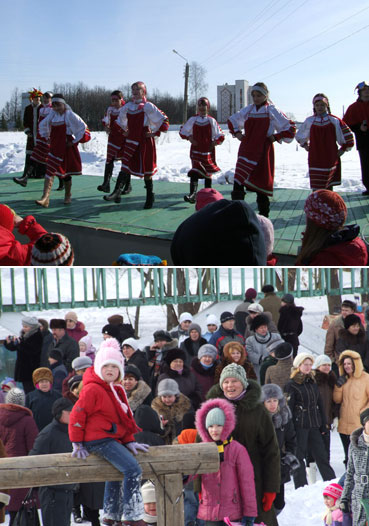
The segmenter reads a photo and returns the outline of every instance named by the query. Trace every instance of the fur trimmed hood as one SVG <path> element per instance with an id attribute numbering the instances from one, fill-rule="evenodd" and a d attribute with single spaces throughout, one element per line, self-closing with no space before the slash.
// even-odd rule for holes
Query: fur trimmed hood
<path id="1" fill-rule="evenodd" d="M 356 378 L 360 378 L 362 374 L 364 371 L 364 369 L 362 361 L 360 354 L 354 351 L 350 350 L 346 350 L 340 354 L 338 365 L 339 365 L 339 374 L 344 376 L 345 372 L 343 366 L 344 358 L 349 357 L 353 359 L 355 369 L 353 375 Z"/>
<path id="2" fill-rule="evenodd" d="M 322 372 L 318 370 L 315 370 L 314 373 L 315 379 L 318 386 L 328 385 L 331 389 L 333 389 L 335 385 L 337 378 L 334 372 L 332 371 L 331 371 L 327 374 Z"/>
<path id="3" fill-rule="evenodd" d="M 361 438 L 363 433 L 364 429 L 362 426 L 351 433 L 350 437 L 350 441 L 354 447 L 365 447 L 366 450 L 367 446 L 362 438 L 362 444 L 359 443 L 360 436 Z"/>
<path id="4" fill-rule="evenodd" d="M 236 419 L 234 406 L 229 402 L 220 398 L 214 398 L 203 403 L 199 410 L 196 413 L 196 427 L 203 442 L 211 442 L 213 441 L 208 432 L 205 426 L 206 418 L 209 411 L 215 408 L 221 409 L 225 415 L 225 422 L 220 440 L 224 441 L 230 436 L 234 429 L 236 424 Z"/>

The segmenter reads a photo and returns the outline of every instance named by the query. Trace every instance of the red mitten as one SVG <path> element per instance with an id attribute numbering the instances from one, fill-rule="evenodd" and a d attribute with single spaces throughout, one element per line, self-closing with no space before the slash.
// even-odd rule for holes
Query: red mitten
<path id="1" fill-rule="evenodd" d="M 274 499 L 275 501 L 276 493 L 274 492 L 264 492 L 262 500 L 263 508 L 264 511 L 268 511 L 271 509 Z"/>

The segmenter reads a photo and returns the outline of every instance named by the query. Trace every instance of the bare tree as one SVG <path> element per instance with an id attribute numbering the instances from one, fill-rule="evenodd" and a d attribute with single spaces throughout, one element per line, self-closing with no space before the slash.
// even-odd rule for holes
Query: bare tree
<path id="1" fill-rule="evenodd" d="M 195 103 L 199 97 L 207 95 L 208 84 L 206 82 L 206 69 L 194 60 L 190 65 L 190 77 L 189 75 L 190 92 Z"/>

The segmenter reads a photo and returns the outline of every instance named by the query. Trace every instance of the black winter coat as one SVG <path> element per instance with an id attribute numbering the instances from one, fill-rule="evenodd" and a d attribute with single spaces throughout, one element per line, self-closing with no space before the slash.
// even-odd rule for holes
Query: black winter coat
<path id="1" fill-rule="evenodd" d="M 326 432 L 326 421 L 322 399 L 316 382 L 314 378 L 313 374 L 306 375 L 299 372 L 285 384 L 284 390 L 288 395 L 288 404 L 292 413 L 295 429 L 304 429 L 319 428 L 322 432 Z"/>
<path id="2" fill-rule="evenodd" d="M 296 432 L 292 420 L 292 414 L 285 400 L 285 399 L 279 401 L 279 411 L 272 415 L 272 419 L 276 434 L 280 450 L 281 462 L 281 484 L 287 483 L 290 479 L 290 471 L 283 461 L 283 458 L 287 452 L 296 455 L 296 445 L 297 447 Z"/>
<path id="3" fill-rule="evenodd" d="M 145 443 L 151 446 L 156 446 L 165 445 L 165 442 L 162 436 L 164 431 L 161 429 L 159 416 L 156 411 L 149 406 L 145 405 L 140 405 L 137 409 L 134 416 L 136 423 L 142 430 L 134 435 L 136 441 L 141 443 Z"/>
<path id="4" fill-rule="evenodd" d="M 53 336 L 50 330 L 45 331 L 41 331 L 42 337 L 43 338 L 41 354 L 40 361 L 40 367 L 48 367 L 49 365 L 48 359 L 49 353 L 49 348 L 53 341 Z"/>
<path id="5" fill-rule="evenodd" d="M 281 335 L 284 340 L 292 345 L 295 353 L 297 352 L 299 344 L 299 340 L 298 336 L 302 333 L 303 327 L 301 319 L 303 312 L 304 308 L 299 306 L 286 304 L 279 309 L 280 316 L 277 327 Z"/>
<path id="6" fill-rule="evenodd" d="M 186 364 L 189 365 L 191 364 L 193 358 L 197 357 L 199 348 L 203 345 L 208 343 L 207 340 L 201 337 L 196 341 L 195 342 L 189 337 L 188 336 L 180 345 L 180 349 L 185 351 L 186 355 Z"/>
<path id="7" fill-rule="evenodd" d="M 39 329 L 27 338 L 23 336 L 15 340 L 8 343 L 5 340 L 4 345 L 9 351 L 17 351 L 17 357 L 15 366 L 14 379 L 19 382 L 32 382 L 32 374 L 34 370 L 40 367 L 40 363 L 43 340 L 41 330 Z"/>
<path id="8" fill-rule="evenodd" d="M 335 353 L 338 357 L 342 352 L 346 350 L 350 350 L 358 352 L 360 355 L 366 372 L 369 372 L 369 342 L 366 337 L 365 329 L 361 325 L 358 335 L 352 335 L 349 331 L 344 328 L 341 328 L 338 333 L 338 338 L 336 342 L 335 349 Z"/>
<path id="9" fill-rule="evenodd" d="M 126 362 L 127 365 L 134 365 L 140 370 L 142 377 L 142 378 L 149 386 L 150 380 L 150 372 L 148 364 L 148 361 L 146 357 L 146 353 L 142 351 L 138 350 L 132 354 L 132 356 Z"/>
<path id="10" fill-rule="evenodd" d="M 26 395 L 26 405 L 32 412 L 36 423 L 40 431 L 51 422 L 53 418 L 51 410 L 54 402 L 61 397 L 61 394 L 52 390 L 48 392 L 43 392 L 38 389 L 34 390 Z"/>
<path id="11" fill-rule="evenodd" d="M 72 368 L 71 364 L 74 359 L 79 356 L 79 344 L 72 338 L 66 333 L 57 343 L 53 338 L 53 342 L 50 345 L 48 351 L 50 351 L 56 348 L 62 352 L 63 358 L 63 362 L 69 372 L 71 372 Z"/>
<path id="12" fill-rule="evenodd" d="M 195 375 L 190 370 L 185 364 L 182 374 L 180 374 L 170 368 L 166 363 L 164 366 L 164 373 L 161 374 L 158 379 L 158 385 L 161 380 L 169 378 L 173 379 L 177 382 L 180 392 L 190 399 L 193 409 L 196 410 L 198 409 L 202 401 L 201 392 L 201 388 Z"/>

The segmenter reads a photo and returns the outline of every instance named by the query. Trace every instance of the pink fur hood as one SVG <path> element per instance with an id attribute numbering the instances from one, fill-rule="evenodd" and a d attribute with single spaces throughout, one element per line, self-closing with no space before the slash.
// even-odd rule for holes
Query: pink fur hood
<path id="1" fill-rule="evenodd" d="M 236 425 L 236 419 L 234 406 L 229 402 L 220 398 L 214 398 L 216 399 L 211 399 L 203 403 L 200 408 L 196 413 L 196 427 L 203 442 L 211 442 L 212 440 L 205 426 L 206 418 L 209 411 L 215 408 L 219 408 L 225 413 L 225 424 L 221 436 L 221 440 L 224 441 L 230 436 Z"/>

